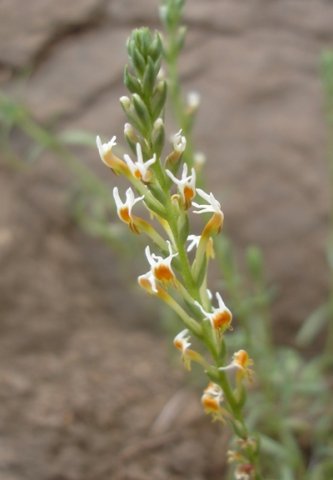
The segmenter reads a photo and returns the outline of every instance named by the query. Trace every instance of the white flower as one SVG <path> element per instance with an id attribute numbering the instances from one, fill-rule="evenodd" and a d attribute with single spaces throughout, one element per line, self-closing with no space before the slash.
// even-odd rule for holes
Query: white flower
<path id="1" fill-rule="evenodd" d="M 151 178 L 151 173 L 148 168 L 156 161 L 156 155 L 154 154 L 152 158 L 144 162 L 143 159 L 142 151 L 140 143 L 137 143 L 136 146 L 137 161 L 133 162 L 129 155 L 125 154 L 124 159 L 134 177 L 144 182 L 148 182 Z"/>
<path id="2" fill-rule="evenodd" d="M 103 162 L 104 163 L 108 166 L 110 166 L 108 162 L 108 158 L 112 152 L 112 148 L 116 145 L 116 136 L 113 136 L 110 141 L 106 143 L 102 143 L 101 139 L 98 135 L 96 138 L 96 142 L 100 157 Z"/>
<path id="3" fill-rule="evenodd" d="M 146 246 L 145 253 L 148 261 L 151 267 L 151 271 L 156 279 L 162 282 L 169 282 L 174 280 L 175 276 L 173 272 L 171 267 L 171 263 L 173 258 L 179 254 L 177 253 L 172 253 L 172 249 L 171 245 L 169 241 L 167 241 L 169 252 L 169 256 L 165 258 L 162 257 L 150 252 L 150 247 Z"/>
<path id="4" fill-rule="evenodd" d="M 181 136 L 182 130 L 179 130 L 173 137 L 172 139 L 174 150 L 179 153 L 183 153 L 186 147 L 186 140 L 185 136 Z"/>
<path id="5" fill-rule="evenodd" d="M 175 347 L 181 351 L 183 355 L 185 354 L 187 349 L 191 346 L 191 343 L 189 342 L 190 338 L 189 331 L 188 329 L 184 329 L 175 337 L 173 343 Z"/>
<path id="6" fill-rule="evenodd" d="M 199 308 L 205 317 L 210 321 L 213 328 L 220 331 L 224 332 L 228 327 L 229 329 L 232 319 L 232 314 L 230 310 L 226 306 L 220 294 L 217 291 L 216 296 L 218 303 L 218 308 L 212 307 L 213 312 L 208 312 L 204 310 L 204 309 L 199 302 L 195 301 L 195 305 Z"/>
<path id="7" fill-rule="evenodd" d="M 155 277 L 151 270 L 144 274 L 139 276 L 138 278 L 138 282 L 141 287 L 145 289 L 150 293 L 157 293 L 158 291 L 157 289 Z"/>
<path id="8" fill-rule="evenodd" d="M 182 198 L 186 208 L 190 208 L 191 202 L 194 197 L 196 192 L 195 190 L 196 174 L 194 168 L 191 169 L 191 175 L 188 175 L 188 168 L 187 164 L 184 164 L 181 179 L 176 178 L 171 171 L 167 170 L 165 171 L 169 177 L 177 186 Z"/>
<path id="9" fill-rule="evenodd" d="M 237 466 L 237 467 L 235 471 L 235 479 L 238 480 L 252 480 L 250 479 L 254 477 L 253 476 L 254 469 L 253 465 L 249 464 L 244 464 Z"/>
<path id="10" fill-rule="evenodd" d="M 133 231 L 137 233 L 137 231 L 133 221 L 132 214 L 132 210 L 133 206 L 144 198 L 144 196 L 139 197 L 135 198 L 133 191 L 130 187 L 126 191 L 126 199 L 124 203 L 120 198 L 118 188 L 114 186 L 113 193 L 117 209 L 117 213 L 119 217 L 124 223 L 128 224 Z"/>
<path id="11" fill-rule="evenodd" d="M 238 369 L 237 375 L 237 379 L 240 380 L 245 377 L 249 380 L 253 380 L 253 371 L 251 368 L 254 363 L 245 350 L 239 350 L 233 354 L 233 358 L 230 364 L 225 367 L 219 367 L 219 370 L 225 371 L 229 370 Z"/>
<path id="12" fill-rule="evenodd" d="M 201 237 L 200 235 L 194 235 L 192 234 L 188 236 L 186 241 L 190 242 L 187 248 L 187 252 L 189 252 L 193 250 L 193 249 L 198 247 Z"/>
<path id="13" fill-rule="evenodd" d="M 223 400 L 223 393 L 221 388 L 216 383 L 210 382 L 202 395 L 201 400 L 205 413 L 212 414 L 213 420 L 217 420 L 224 421 L 224 417 L 228 413 L 222 408 L 221 404 Z"/>
<path id="14" fill-rule="evenodd" d="M 202 356 L 202 355 L 195 351 L 190 348 L 191 347 L 189 331 L 188 329 L 184 329 L 175 337 L 173 343 L 176 348 L 182 352 L 182 360 L 186 369 L 191 371 L 191 362 L 193 361 L 202 365 L 205 369 L 209 366 L 206 361 Z"/>
<path id="15" fill-rule="evenodd" d="M 190 340 L 189 329 L 184 329 L 175 337 L 173 343 L 176 348 L 182 352 L 182 360 L 186 369 L 191 371 L 191 361 L 200 359 L 200 355 L 196 352 L 190 349 L 191 344 L 189 340 Z"/>
<path id="16" fill-rule="evenodd" d="M 210 382 L 205 390 L 204 389 L 204 394 L 205 394 L 218 399 L 220 401 L 224 400 L 223 399 L 223 394 L 222 390 L 219 385 L 216 384 L 212 382 Z"/>
<path id="17" fill-rule="evenodd" d="M 200 210 L 194 211 L 192 212 L 194 213 L 198 213 L 198 214 L 211 212 L 216 214 L 223 215 L 220 203 L 216 199 L 212 193 L 208 194 L 201 189 L 197 187 L 196 191 L 199 195 L 202 198 L 208 202 L 208 204 L 207 205 L 201 204 L 195 203 L 197 202 L 192 202 L 192 205 L 199 209 Z"/>

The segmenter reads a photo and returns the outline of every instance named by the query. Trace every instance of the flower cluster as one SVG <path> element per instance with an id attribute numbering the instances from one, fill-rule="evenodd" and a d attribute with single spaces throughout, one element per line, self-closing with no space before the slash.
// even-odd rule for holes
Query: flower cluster
<path id="1" fill-rule="evenodd" d="M 157 297 L 167 304 L 179 317 L 184 327 L 174 339 L 174 346 L 180 353 L 185 368 L 190 369 L 193 362 L 200 365 L 207 374 L 210 381 L 201 398 L 202 408 L 214 419 L 223 422 L 227 420 L 235 427 L 235 433 L 243 440 L 249 438 L 241 412 L 245 399 L 245 381 L 252 379 L 252 361 L 245 350 L 236 351 L 229 362 L 226 337 L 232 325 L 232 314 L 218 291 L 213 295 L 207 287 L 208 262 L 214 257 L 214 239 L 222 229 L 224 217 L 220 203 L 212 192 L 208 193 L 197 185 L 198 172 L 201 167 L 194 157 L 189 159 L 187 155 L 188 140 L 181 130 L 172 137 L 166 156 L 165 134 L 163 118 L 167 87 L 165 79 L 160 74 L 163 49 L 159 35 L 145 28 L 133 32 L 128 42 L 130 67 L 125 69 L 124 80 L 132 96 L 122 96 L 120 102 L 128 119 L 123 132 L 133 154 L 121 157 L 115 154 L 116 136 L 104 144 L 97 136 L 97 145 L 101 159 L 115 174 L 124 176 L 131 185 L 123 195 L 115 185 L 113 191 L 118 217 L 135 234 L 145 234 L 152 243 L 144 248 L 149 270 L 138 277 L 138 283 L 146 292 Z M 236 478 L 243 479 L 253 462 L 251 457 L 246 455 L 240 459 L 235 472 Z M 199 99 L 198 95 L 190 95 L 186 112 L 189 124 L 198 107 Z M 191 232 L 192 214 L 201 216 L 203 223 L 200 233 Z M 199 348 L 191 348 L 196 343 Z"/>
<path id="2" fill-rule="evenodd" d="M 192 361 L 203 364 L 207 364 L 201 355 L 191 348 L 191 331 L 197 335 L 197 331 L 193 332 L 193 322 L 199 325 L 210 324 L 211 334 L 217 348 L 226 331 L 231 328 L 232 314 L 219 292 L 215 293 L 217 306 L 212 305 L 212 293 L 208 290 L 196 300 L 206 277 L 196 280 L 191 277 L 194 284 L 193 293 L 190 293 L 189 285 L 177 277 L 173 265 L 174 259 L 180 255 L 185 256 L 196 247 L 196 254 L 191 266 L 187 255 L 186 260 L 190 267 L 190 273 L 207 268 L 207 262 L 210 257 L 208 253 L 206 237 L 212 242 L 212 235 L 218 231 L 222 225 L 223 215 L 220 204 L 213 194 L 196 187 L 196 173 L 193 167 L 189 176 L 187 164 L 183 164 L 182 174 L 180 180 L 167 168 L 165 174 L 172 182 L 167 191 L 165 202 L 161 204 L 160 198 L 155 198 L 155 202 L 169 207 L 170 213 L 165 211 L 156 217 L 169 235 L 168 239 L 162 241 L 163 247 L 167 254 L 161 255 L 152 252 L 149 244 L 145 249 L 145 254 L 150 267 L 149 271 L 138 277 L 138 284 L 148 292 L 159 296 L 175 309 L 189 328 L 181 331 L 174 339 L 174 346 L 180 350 L 185 367 L 189 370 Z M 159 182 L 158 176 L 154 175 L 153 166 L 158 160 L 155 153 L 149 160 L 144 160 L 140 143 L 136 144 L 137 159 L 134 161 L 125 153 L 123 161 L 111 151 L 116 144 L 116 137 L 112 137 L 111 141 L 103 144 L 97 136 L 97 144 L 102 160 L 117 173 L 124 173 L 140 195 L 136 197 L 131 187 L 126 190 L 126 200 L 122 201 L 119 194 L 118 187 L 114 187 L 113 192 L 119 218 L 135 233 L 145 230 L 149 235 L 152 227 L 148 231 L 147 224 L 141 218 L 133 215 L 133 207 L 140 202 L 154 215 L 153 202 L 150 198 Z M 191 207 L 195 207 L 194 214 L 212 214 L 202 231 L 201 235 L 190 234 L 185 238 L 189 245 L 180 252 L 176 236 L 181 233 L 172 228 L 168 216 L 187 216 Z M 228 365 L 218 367 L 219 372 L 236 371 L 236 380 L 238 384 L 244 379 L 252 379 L 252 361 L 245 350 L 239 350 L 233 354 L 232 360 Z M 211 383 L 204 392 L 202 402 L 205 412 L 211 414 L 214 420 L 223 420 L 222 410 L 223 392 L 217 384 Z M 186 301 L 192 303 L 198 310 L 197 318 L 193 319 L 166 291 L 172 288 L 183 294 Z M 173 184 L 177 187 L 181 200 L 175 210 L 170 190 Z M 186 143 L 185 139 L 179 139 L 180 131 L 174 141 L 174 150 L 181 154 Z M 198 203 L 191 200 L 198 196 L 207 203 Z M 185 266 L 178 264 L 178 270 L 181 276 Z M 202 255 L 202 245 L 206 246 Z M 115 157 L 117 163 L 112 163 Z"/>

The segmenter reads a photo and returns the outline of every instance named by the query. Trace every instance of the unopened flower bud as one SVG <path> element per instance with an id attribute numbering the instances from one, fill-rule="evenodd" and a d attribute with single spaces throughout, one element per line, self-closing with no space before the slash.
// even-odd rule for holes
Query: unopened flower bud
<path id="1" fill-rule="evenodd" d="M 131 104 L 131 101 L 129 97 L 125 96 L 121 96 L 119 100 L 124 110 L 126 111 L 130 108 Z"/>
<path id="2" fill-rule="evenodd" d="M 201 97 L 199 93 L 195 91 L 191 91 L 193 92 L 189 92 L 187 96 L 187 102 L 189 110 L 189 113 L 194 113 L 198 108 L 200 104 Z"/>
<path id="3" fill-rule="evenodd" d="M 205 154 L 202 152 L 196 152 L 194 155 L 194 167 L 197 172 L 201 171 L 203 167 L 207 160 Z"/>
<path id="4" fill-rule="evenodd" d="M 134 143 L 137 142 L 137 136 L 135 130 L 131 124 L 129 123 L 125 123 L 124 128 L 124 134 L 130 141 Z"/>
<path id="5" fill-rule="evenodd" d="M 165 133 L 164 128 L 164 124 L 163 119 L 159 117 L 154 123 L 153 128 L 152 137 L 153 143 L 153 147 L 155 152 L 158 157 L 161 155 L 164 145 Z"/>
<path id="6" fill-rule="evenodd" d="M 186 147 L 186 140 L 185 136 L 181 135 L 182 131 L 183 130 L 179 130 L 173 137 L 172 139 L 174 150 L 179 153 L 183 153 Z"/>
<path id="7" fill-rule="evenodd" d="M 157 75 L 157 79 L 158 81 L 165 80 L 166 77 L 165 72 L 163 68 L 164 67 L 161 67 Z"/>
<path id="8" fill-rule="evenodd" d="M 162 118 L 160 116 L 159 119 L 158 117 L 154 123 L 154 130 L 157 130 L 163 127 L 164 127 L 164 123 Z"/>

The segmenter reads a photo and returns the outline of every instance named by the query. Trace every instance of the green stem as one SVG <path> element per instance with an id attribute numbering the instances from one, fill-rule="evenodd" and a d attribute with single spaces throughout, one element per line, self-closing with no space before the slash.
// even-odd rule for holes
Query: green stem
<path id="1" fill-rule="evenodd" d="M 195 320 L 187 314 L 187 313 L 167 292 L 163 291 L 163 292 L 159 294 L 159 297 L 167 303 L 178 315 L 183 321 L 186 327 L 190 329 L 198 338 L 202 338 L 202 328 L 200 324 Z"/>
<path id="2" fill-rule="evenodd" d="M 229 405 L 235 418 L 243 423 L 244 423 L 242 419 L 238 404 L 236 399 L 232 391 L 227 375 L 223 371 L 219 371 L 219 383 L 225 395 L 227 402 Z"/>

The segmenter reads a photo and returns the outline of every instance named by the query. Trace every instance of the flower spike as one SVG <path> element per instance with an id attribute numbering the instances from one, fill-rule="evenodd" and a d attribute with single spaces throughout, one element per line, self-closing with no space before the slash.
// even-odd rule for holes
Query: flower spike
<path id="1" fill-rule="evenodd" d="M 118 216 L 119 216 L 120 220 L 129 225 L 130 229 L 135 233 L 139 233 L 134 220 L 132 216 L 132 210 L 133 206 L 144 198 L 144 195 L 135 199 L 133 191 L 130 187 L 126 191 L 126 201 L 122 202 L 120 198 L 118 188 L 114 187 L 113 191 L 113 195 L 116 203 Z"/>
<path id="2" fill-rule="evenodd" d="M 180 48 L 186 32 L 180 24 L 184 0 L 162 2 L 161 13 L 167 36 L 175 30 L 177 38 L 166 38 L 146 27 L 133 30 L 127 44 L 129 63 L 124 72 L 124 81 L 129 96 L 121 96 L 120 101 L 126 117 L 123 133 L 130 150 L 117 157 L 116 136 L 104 144 L 98 136 L 96 140 L 101 159 L 114 173 L 123 175 L 130 184 L 123 189 L 112 185 L 118 217 L 134 232 L 146 235 L 155 246 L 147 245 L 144 250 L 148 265 L 137 278 L 138 285 L 149 294 L 161 301 L 177 316 L 183 325 L 173 340 L 180 365 L 190 370 L 193 365 L 203 370 L 210 382 L 201 395 L 201 408 L 213 421 L 230 422 L 233 428 L 233 433 L 239 440 L 234 442 L 235 450 L 227 453 L 235 480 L 262 480 L 259 463 L 259 440 L 252 436 L 244 415 L 246 396 L 246 380 L 252 378 L 252 360 L 245 350 L 229 351 L 227 330 L 232 326 L 232 314 L 219 293 L 209 291 L 209 264 L 214 255 L 214 239 L 222 228 L 224 217 L 218 197 L 198 187 L 198 176 L 205 161 L 204 155 L 196 152 L 192 142 L 191 133 L 200 101 L 200 94 L 192 92 L 175 107 L 184 129 L 170 136 L 166 145 L 165 139 L 167 130 L 164 122 L 170 79 L 161 74 L 161 62 L 174 39 Z M 193 216 L 201 214 L 202 229 L 193 231 Z M 178 58 L 181 48 L 171 51 L 170 64 Z M 134 206 L 141 201 L 148 218 L 140 218 L 140 207 Z"/>
<path id="3" fill-rule="evenodd" d="M 150 181 L 152 176 L 151 172 L 149 168 L 152 164 L 156 162 L 156 156 L 154 153 L 153 157 L 145 162 L 143 160 L 142 149 L 140 143 L 136 143 L 136 147 L 137 161 L 133 162 L 129 155 L 125 154 L 124 159 L 130 170 L 133 176 L 139 180 L 141 180 L 146 183 Z"/>
<path id="4" fill-rule="evenodd" d="M 204 309 L 200 303 L 196 301 L 194 303 L 201 311 L 204 314 L 205 318 L 209 319 L 213 328 L 223 334 L 226 329 L 230 328 L 232 319 L 232 314 L 230 310 L 226 306 L 220 294 L 217 291 L 216 296 L 218 303 L 218 308 L 212 307 L 213 312 L 208 312 L 204 310 Z"/>
<path id="5" fill-rule="evenodd" d="M 191 169 L 191 175 L 188 175 L 188 166 L 184 162 L 182 175 L 181 179 L 176 178 L 170 170 L 166 170 L 166 172 L 169 177 L 177 186 L 186 209 L 187 209 L 191 206 L 191 202 L 194 197 L 196 193 L 195 186 L 196 178 L 196 174 L 194 168 Z"/>

